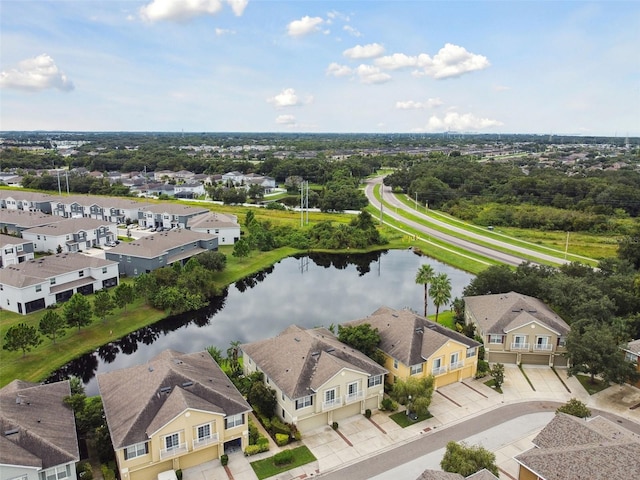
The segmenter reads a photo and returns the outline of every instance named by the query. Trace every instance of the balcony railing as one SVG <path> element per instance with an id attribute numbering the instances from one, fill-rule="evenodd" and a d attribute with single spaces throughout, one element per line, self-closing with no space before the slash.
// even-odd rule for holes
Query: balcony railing
<path id="1" fill-rule="evenodd" d="M 434 376 L 443 374 L 447 372 L 447 368 L 445 367 L 435 367 L 432 369 L 432 373 Z"/>
<path id="2" fill-rule="evenodd" d="M 219 443 L 219 437 L 218 433 L 216 433 L 209 435 L 209 436 L 198 439 L 194 439 L 193 442 L 193 448 L 195 449 L 204 447 L 215 443 Z"/>
<path id="3" fill-rule="evenodd" d="M 340 398 L 336 398 L 336 399 L 328 401 L 323 402 L 322 405 L 322 411 L 329 410 L 342 406 L 342 401 Z"/>
<path id="4" fill-rule="evenodd" d="M 511 350 L 529 350 L 530 344 L 526 343 L 512 343 L 511 346 Z"/>
<path id="5" fill-rule="evenodd" d="M 449 368 L 450 371 L 456 370 L 461 368 L 464 366 L 464 362 L 460 361 L 461 362 L 452 363 Z"/>
<path id="6" fill-rule="evenodd" d="M 551 344 L 547 343 L 548 344 L 534 344 L 534 351 L 551 351 L 553 347 Z"/>
<path id="7" fill-rule="evenodd" d="M 345 395 L 345 404 L 347 404 L 362 400 L 364 397 L 364 392 L 363 390 L 350 394 Z"/>
<path id="8" fill-rule="evenodd" d="M 160 459 L 162 460 L 182 454 L 187 453 L 188 449 L 186 443 L 181 443 L 169 449 L 160 449 Z"/>

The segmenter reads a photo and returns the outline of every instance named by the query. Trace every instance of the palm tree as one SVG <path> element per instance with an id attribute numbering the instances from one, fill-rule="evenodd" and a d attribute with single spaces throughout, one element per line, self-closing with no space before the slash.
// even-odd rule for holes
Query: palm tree
<path id="1" fill-rule="evenodd" d="M 433 278 L 431 283 L 430 292 L 433 301 L 436 307 L 436 316 L 435 321 L 438 322 L 439 308 L 451 300 L 451 282 L 446 273 L 440 273 Z"/>
<path id="2" fill-rule="evenodd" d="M 423 264 L 419 269 L 416 275 L 415 281 L 417 284 L 424 285 L 424 316 L 426 319 L 427 315 L 428 293 L 428 288 L 434 278 L 435 274 L 433 267 L 427 264 Z"/>

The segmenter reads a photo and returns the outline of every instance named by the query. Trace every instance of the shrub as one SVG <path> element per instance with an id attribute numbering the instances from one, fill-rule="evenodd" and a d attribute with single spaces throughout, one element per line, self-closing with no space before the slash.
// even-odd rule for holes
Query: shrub
<path id="1" fill-rule="evenodd" d="M 226 454 L 222 454 L 220 458 L 221 464 L 222 466 L 226 466 L 228 463 L 228 455 Z"/>
<path id="2" fill-rule="evenodd" d="M 339 426 L 338 422 L 334 421 L 332 424 L 332 428 L 335 430 L 337 430 Z"/>
<path id="3" fill-rule="evenodd" d="M 265 430 L 270 431 L 271 431 L 271 420 L 268 418 L 262 415 L 260 415 L 260 421 L 265 429 Z"/>
<path id="4" fill-rule="evenodd" d="M 277 445 L 280 446 L 284 446 L 288 444 L 289 442 L 289 436 L 288 434 L 276 433 L 275 436 L 275 440 Z"/>
<path id="5" fill-rule="evenodd" d="M 261 453 L 261 449 L 260 445 L 248 445 L 245 449 L 244 453 L 246 457 L 247 456 L 251 456 L 256 454 Z"/>
<path id="6" fill-rule="evenodd" d="M 84 463 L 79 464 L 77 468 L 77 477 L 81 480 L 93 480 L 93 475 L 92 468 L 89 462 L 82 462 Z"/>
<path id="7" fill-rule="evenodd" d="M 106 465 L 102 463 L 101 468 L 101 470 L 104 480 L 114 480 L 116 479 L 115 472 Z"/>
<path id="8" fill-rule="evenodd" d="M 248 423 L 249 440 L 249 444 L 251 445 L 255 445 L 260 436 L 259 431 L 256 425 L 250 419 Z"/>
<path id="9" fill-rule="evenodd" d="M 488 362 L 484 360 L 478 360 L 478 364 L 477 369 L 476 378 L 481 378 L 485 376 L 489 373 L 490 369 L 490 366 Z"/>
<path id="10" fill-rule="evenodd" d="M 256 445 L 260 446 L 261 447 L 266 449 L 262 451 L 267 451 L 269 448 L 269 439 L 261 435 L 258 438 Z"/>
<path id="11" fill-rule="evenodd" d="M 284 423 L 277 417 L 273 417 L 271 420 L 271 427 L 270 431 L 274 434 L 284 434 L 289 435 L 291 431 L 289 425 Z"/>
<path id="12" fill-rule="evenodd" d="M 292 424 L 289 425 L 290 429 L 290 433 L 293 438 L 297 441 L 300 441 L 301 439 L 301 435 L 296 425 Z"/>
<path id="13" fill-rule="evenodd" d="M 183 474 L 182 469 L 178 469 L 177 471 L 176 469 L 176 474 L 177 480 L 182 480 Z"/>
<path id="14" fill-rule="evenodd" d="M 284 450 L 274 455 L 273 460 L 275 465 L 284 465 L 292 462 L 294 458 L 293 451 L 291 450 Z"/>
<path id="15" fill-rule="evenodd" d="M 561 412 L 581 418 L 586 418 L 591 416 L 591 412 L 589 408 L 582 402 L 576 398 L 571 398 L 569 401 L 557 409 L 556 412 Z"/>
<path id="16" fill-rule="evenodd" d="M 368 420 L 371 417 L 372 413 L 370 409 L 366 409 L 364 415 Z"/>
<path id="17" fill-rule="evenodd" d="M 387 411 L 395 411 L 397 408 L 397 403 L 389 397 L 385 397 L 381 402 L 381 406 L 382 410 Z"/>

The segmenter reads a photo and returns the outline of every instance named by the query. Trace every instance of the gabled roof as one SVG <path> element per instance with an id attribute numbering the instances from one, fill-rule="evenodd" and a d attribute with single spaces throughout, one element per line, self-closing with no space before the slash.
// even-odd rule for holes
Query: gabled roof
<path id="1" fill-rule="evenodd" d="M 632 478 L 640 475 L 640 436 L 637 435 L 602 417 L 596 417 L 587 421 L 559 412 L 533 441 L 536 447 L 515 457 L 518 462 L 545 480 L 579 480 L 587 478 L 593 480 L 604 479 Z"/>
<path id="2" fill-rule="evenodd" d="M 369 376 L 384 375 L 388 371 L 362 353 L 342 343 L 326 328 L 306 329 L 292 325 L 275 337 L 243 345 L 240 347 L 273 382 L 291 399 L 300 398 L 313 393 L 331 378 L 345 369 L 357 371 Z"/>
<path id="3" fill-rule="evenodd" d="M 94 230 L 101 227 L 106 227 L 115 226 L 115 223 L 103 220 L 84 217 L 79 218 L 70 218 L 62 219 L 53 223 L 46 225 L 30 228 L 22 232 L 33 235 L 39 234 L 55 236 L 59 236 L 78 233 L 80 231 Z"/>
<path id="4" fill-rule="evenodd" d="M 563 336 L 569 332 L 570 328 L 568 324 L 539 299 L 512 291 L 507 293 L 464 297 L 465 306 L 473 315 L 484 334 L 503 334 L 518 327 L 534 321 Z"/>
<path id="5" fill-rule="evenodd" d="M 228 378 L 206 351 L 186 354 L 171 350 L 165 350 L 145 364 L 101 374 L 97 377 L 100 393 L 102 397 L 107 421 L 114 448 L 119 449 L 147 440 L 159 429 L 187 409 L 201 410 L 227 416 L 248 412 L 252 409 Z"/>
<path id="6" fill-rule="evenodd" d="M 191 229 L 196 228 L 216 228 L 235 227 L 239 228 L 240 226 L 237 221 L 237 217 L 233 215 L 215 212 L 209 212 L 190 217 L 187 224 L 187 228 Z"/>
<path id="7" fill-rule="evenodd" d="M 444 345 L 451 341 L 458 342 L 463 348 L 472 348 L 482 345 L 476 341 L 416 314 L 408 309 L 396 310 L 383 306 L 366 318 L 344 323 L 347 327 L 367 323 L 378 330 L 381 340 L 379 347 L 383 352 L 406 365 L 416 365 L 423 362 Z"/>
<path id="8" fill-rule="evenodd" d="M 63 398 L 71 394 L 69 382 L 65 381 L 48 384 L 36 384 L 15 380 L 0 390 L 0 460 L 0 464 L 7 464 L 38 468 L 46 468 L 80 460 L 77 440 L 75 433 L 75 421 L 73 411 L 63 403 Z"/>
<path id="9" fill-rule="evenodd" d="M 628 343 L 626 347 L 623 347 L 623 351 L 624 350 L 637 355 L 640 355 L 640 339 L 638 339 L 632 341 Z"/>
<path id="10" fill-rule="evenodd" d="M 32 212 L 21 210 L 14 210 L 2 209 L 0 217 L 0 223 L 11 225 L 15 225 L 22 228 L 28 228 L 55 223 L 61 221 L 61 217 L 57 217 L 40 212 Z"/>
<path id="11" fill-rule="evenodd" d="M 0 234 L 0 248 L 9 245 L 21 245 L 34 243 L 30 240 L 26 240 L 22 238 L 16 237 L 10 235 Z"/>
<path id="12" fill-rule="evenodd" d="M 183 229 L 156 233 L 138 238 L 131 242 L 122 242 L 108 251 L 105 257 L 112 258 L 116 258 L 116 255 L 126 255 L 144 258 L 154 258 L 169 252 L 170 250 L 193 243 L 210 241 L 217 238 L 215 235 Z M 190 249 L 188 254 L 193 255 L 200 253 L 196 250 Z"/>
<path id="13" fill-rule="evenodd" d="M 466 477 L 460 474 L 434 470 L 426 470 L 415 480 L 498 480 L 498 478 L 485 468 L 475 473 Z"/>

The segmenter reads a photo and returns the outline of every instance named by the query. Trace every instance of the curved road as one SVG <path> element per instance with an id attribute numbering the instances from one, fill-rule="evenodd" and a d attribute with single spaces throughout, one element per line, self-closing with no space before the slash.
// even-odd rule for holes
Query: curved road
<path id="1" fill-rule="evenodd" d="M 368 479 L 394 468 L 405 464 L 417 458 L 439 449 L 444 448 L 449 441 L 459 441 L 521 416 L 533 413 L 544 412 L 554 412 L 563 403 L 548 401 L 532 401 L 506 405 L 460 423 L 447 427 L 438 428 L 409 442 L 400 444 L 393 448 L 344 467 L 317 475 L 323 479 L 340 480 L 347 478 L 351 480 Z M 640 425 L 630 420 L 605 411 L 592 409 L 592 416 L 600 415 L 614 422 L 635 433 L 640 434 Z"/>
<path id="2" fill-rule="evenodd" d="M 382 182 L 384 177 L 377 177 L 366 181 L 365 194 L 372 205 L 379 210 L 381 205 L 374 195 L 374 186 L 380 183 L 384 200 L 395 208 L 403 210 L 443 227 L 472 238 L 495 244 L 508 249 L 513 252 L 518 252 L 536 258 L 558 264 L 569 263 L 568 260 L 528 249 L 524 247 L 516 246 L 450 225 L 411 209 L 397 199 Z M 523 262 L 529 260 L 514 253 L 506 253 L 463 239 L 458 238 L 447 233 L 436 230 L 425 225 L 408 219 L 387 208 L 382 213 L 429 236 L 443 241 L 465 250 L 514 266 L 518 266 Z"/>

